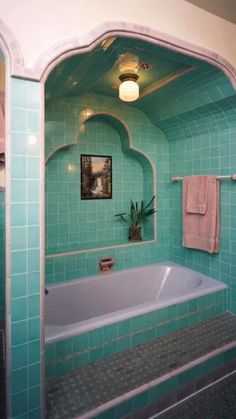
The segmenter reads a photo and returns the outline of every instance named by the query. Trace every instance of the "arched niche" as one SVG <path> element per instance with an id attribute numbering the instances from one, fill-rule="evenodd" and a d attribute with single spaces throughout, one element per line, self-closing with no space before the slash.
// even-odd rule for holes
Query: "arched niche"
<path id="1" fill-rule="evenodd" d="M 78 139 L 69 144 L 61 144 L 52 151 L 46 160 L 46 254 L 48 258 L 56 255 L 85 252 L 112 247 L 136 245 L 156 240 L 156 216 L 146 222 L 143 227 L 143 242 L 128 242 L 128 227 L 113 216 L 119 212 L 129 212 L 130 200 L 148 202 L 156 192 L 156 181 L 155 168 L 149 157 L 141 150 L 133 147 L 129 128 L 118 116 L 111 113 L 97 112 L 85 117 L 81 122 L 86 128 L 85 132 L 79 135 Z M 81 200 L 81 155 L 112 156 L 112 199 Z"/>

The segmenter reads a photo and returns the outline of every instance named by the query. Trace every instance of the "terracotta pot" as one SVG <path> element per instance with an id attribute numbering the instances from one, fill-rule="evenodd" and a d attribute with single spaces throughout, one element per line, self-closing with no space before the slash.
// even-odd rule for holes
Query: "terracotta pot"
<path id="1" fill-rule="evenodd" d="M 141 241 L 142 239 L 142 235 L 141 226 L 133 226 L 129 228 L 129 240 L 132 241 Z"/>

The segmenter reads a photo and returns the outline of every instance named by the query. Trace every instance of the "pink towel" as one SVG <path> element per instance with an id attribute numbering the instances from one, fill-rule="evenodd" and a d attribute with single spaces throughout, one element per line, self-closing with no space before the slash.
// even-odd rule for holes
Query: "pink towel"
<path id="1" fill-rule="evenodd" d="M 205 214 L 207 206 L 207 184 L 208 186 L 209 177 L 207 176 L 189 176 L 184 179 L 186 190 L 187 188 L 186 208 L 186 212 L 188 213 Z"/>
<path id="2" fill-rule="evenodd" d="M 0 91 L 0 154 L 5 152 L 5 93 L 2 91 Z"/>
<path id="3" fill-rule="evenodd" d="M 216 176 L 205 176 L 207 179 L 207 187 L 206 189 L 207 201 L 205 214 L 197 213 L 188 213 L 186 209 L 187 205 L 188 194 L 193 193 L 189 186 L 188 178 L 183 178 L 183 246 L 202 250 L 211 253 L 217 253 L 219 250 L 219 180 L 217 180 Z M 195 197 L 196 192 L 193 192 Z"/>

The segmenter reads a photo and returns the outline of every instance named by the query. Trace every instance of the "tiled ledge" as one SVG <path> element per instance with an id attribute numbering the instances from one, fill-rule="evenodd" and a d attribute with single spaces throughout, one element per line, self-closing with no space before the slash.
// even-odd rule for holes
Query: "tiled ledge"
<path id="1" fill-rule="evenodd" d="M 134 412 L 156 404 L 157 400 L 167 396 L 182 389 L 183 395 L 186 384 L 195 382 L 196 387 L 200 385 L 203 376 L 211 373 L 222 367 L 227 366 L 227 371 L 235 367 L 236 345 L 236 318 L 228 313 L 225 313 L 188 328 L 170 334 L 112 356 L 84 367 L 75 373 L 69 374 L 63 378 L 51 380 L 46 387 L 47 419 L 56 418 L 56 412 L 60 412 L 61 418 L 66 417 L 65 412 L 75 418 L 117 419 L 129 415 L 134 415 Z"/>
<path id="2" fill-rule="evenodd" d="M 147 342 L 155 338 L 163 337 L 169 333 L 191 326 L 197 323 L 225 312 L 225 290 L 218 292 L 148 313 L 110 325 L 81 334 L 77 336 L 46 345 L 45 360 L 46 358 L 46 376 L 48 379 L 65 374 L 91 363 L 105 358 L 106 357 Z"/>

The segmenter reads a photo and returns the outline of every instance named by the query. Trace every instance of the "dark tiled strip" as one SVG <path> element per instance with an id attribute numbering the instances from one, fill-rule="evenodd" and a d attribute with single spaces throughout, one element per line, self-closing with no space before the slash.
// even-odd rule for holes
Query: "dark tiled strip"
<path id="1" fill-rule="evenodd" d="M 234 373 L 223 379 L 192 397 L 171 409 L 170 409 L 165 413 L 155 416 L 156 419 L 194 419 L 198 418 L 219 419 L 223 418 L 232 419 L 236 419 L 236 373 Z"/>
<path id="2" fill-rule="evenodd" d="M 79 371 L 60 378 L 49 381 L 46 386 L 46 394 L 47 418 L 73 418 L 83 414 L 105 404 L 111 405 L 114 401 L 118 402 L 120 398 L 128 393 L 130 397 L 139 391 L 147 389 L 147 383 L 153 382 L 166 375 L 166 379 L 177 370 L 184 370 L 184 366 L 210 353 L 216 353 L 221 348 L 228 344 L 228 348 L 236 339 L 236 317 L 226 313 L 190 327 L 153 340 L 147 343 L 140 345 L 81 368 Z"/>

